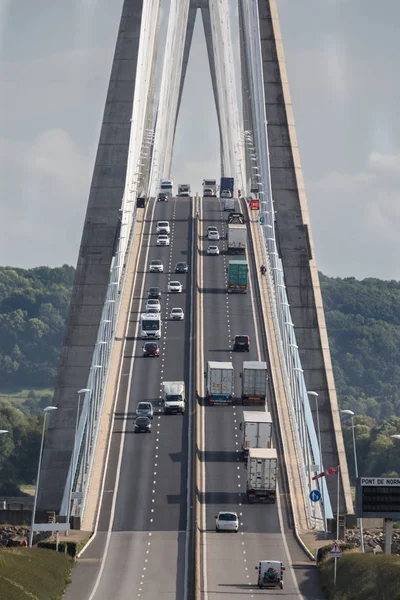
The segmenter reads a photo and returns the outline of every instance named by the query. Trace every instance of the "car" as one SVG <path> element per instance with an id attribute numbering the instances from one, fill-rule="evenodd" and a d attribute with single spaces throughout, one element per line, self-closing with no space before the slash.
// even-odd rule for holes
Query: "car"
<path id="1" fill-rule="evenodd" d="M 146 433 L 151 433 L 151 421 L 148 417 L 144 416 L 138 416 L 134 422 L 134 432 L 137 433 L 143 432 Z"/>
<path id="2" fill-rule="evenodd" d="M 247 335 L 236 335 L 232 341 L 233 341 L 233 351 L 244 351 L 249 352 L 250 346 L 250 337 Z"/>
<path id="3" fill-rule="evenodd" d="M 204 188 L 203 193 L 203 197 L 212 197 L 214 196 L 214 192 L 212 188 Z"/>
<path id="4" fill-rule="evenodd" d="M 209 240 L 214 240 L 218 241 L 220 238 L 219 232 L 218 231 L 210 230 L 212 231 L 208 231 L 208 235 L 207 236 Z"/>
<path id="5" fill-rule="evenodd" d="M 177 293 L 181 293 L 183 289 L 182 283 L 178 281 L 170 281 L 168 284 L 168 291 L 169 293 L 173 292 L 172 293 L 176 292 Z"/>
<path id="6" fill-rule="evenodd" d="M 157 199 L 158 202 L 168 202 L 168 197 L 167 195 L 163 193 L 159 193 Z"/>
<path id="7" fill-rule="evenodd" d="M 159 287 L 150 287 L 148 291 L 148 299 L 160 299 L 161 297 L 161 291 Z"/>
<path id="8" fill-rule="evenodd" d="M 215 245 L 209 245 L 207 249 L 207 255 L 219 255 L 220 253 L 219 247 Z"/>
<path id="9" fill-rule="evenodd" d="M 188 266 L 186 262 L 177 262 L 175 266 L 175 273 L 187 273 L 188 271 Z"/>
<path id="10" fill-rule="evenodd" d="M 163 263 L 159 260 L 152 260 L 150 263 L 149 268 L 150 272 L 157 272 L 162 273 L 163 271 Z"/>
<path id="11" fill-rule="evenodd" d="M 172 308 L 170 315 L 170 318 L 173 320 L 183 320 L 184 318 L 184 313 L 182 309 L 183 308 Z"/>
<path id="12" fill-rule="evenodd" d="M 222 190 L 220 196 L 222 198 L 232 198 L 232 192 L 229 190 Z"/>
<path id="13" fill-rule="evenodd" d="M 157 234 L 170 234 L 171 230 L 170 229 L 170 225 L 168 221 L 158 221 L 156 226 L 156 230 Z"/>
<path id="14" fill-rule="evenodd" d="M 159 357 L 160 355 L 160 349 L 159 345 L 155 342 L 147 342 L 143 345 L 142 349 L 144 358 L 145 357 Z"/>
<path id="15" fill-rule="evenodd" d="M 207 236 L 209 232 L 212 231 L 218 231 L 217 227 L 215 226 L 208 226 L 207 231 Z"/>
<path id="16" fill-rule="evenodd" d="M 154 415 L 154 411 L 152 403 L 148 401 L 140 401 L 137 406 L 136 413 L 137 417 L 147 417 L 151 420 L 153 419 Z"/>
<path id="17" fill-rule="evenodd" d="M 157 236 L 156 246 L 169 246 L 170 244 L 170 239 L 168 235 L 164 234 Z"/>
<path id="18" fill-rule="evenodd" d="M 161 307 L 160 300 L 156 298 L 149 298 L 146 303 L 145 308 L 146 312 L 149 312 L 150 309 L 153 312 L 157 312 L 157 313 L 161 312 Z"/>
<path id="19" fill-rule="evenodd" d="M 216 517 L 216 532 L 225 531 L 232 531 L 237 533 L 239 528 L 239 521 L 238 516 L 236 512 L 220 511 Z"/>

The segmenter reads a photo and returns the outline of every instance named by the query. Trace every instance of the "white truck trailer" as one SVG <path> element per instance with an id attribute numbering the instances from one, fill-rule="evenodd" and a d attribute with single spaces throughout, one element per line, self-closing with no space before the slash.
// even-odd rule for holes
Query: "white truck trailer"
<path id="1" fill-rule="evenodd" d="M 228 232 L 227 236 L 228 242 L 228 253 L 233 254 L 244 254 L 246 250 L 247 240 L 247 230 L 246 225 L 233 223 L 228 225 Z"/>
<path id="2" fill-rule="evenodd" d="M 243 421 L 240 425 L 240 429 L 243 433 L 242 440 L 242 450 L 243 448 L 245 458 L 247 458 L 250 448 L 272 448 L 272 418 L 270 412 L 260 411 L 243 411 Z"/>
<path id="3" fill-rule="evenodd" d="M 243 361 L 243 370 L 241 374 L 242 385 L 241 396 L 243 405 L 260 405 L 265 406 L 266 401 L 268 372 L 267 367 L 267 363 L 263 361 Z"/>
<path id="4" fill-rule="evenodd" d="M 233 198 L 226 198 L 223 200 L 224 208 L 224 212 L 227 211 L 235 211 L 235 199 Z"/>
<path id="5" fill-rule="evenodd" d="M 247 466 L 247 497 L 249 503 L 265 502 L 266 503 L 276 503 L 276 498 L 277 470 L 278 465 L 276 448 L 250 448 L 249 451 Z"/>
<path id="6" fill-rule="evenodd" d="M 216 361 L 208 361 L 206 375 L 206 395 L 207 399 L 210 404 L 232 404 L 234 393 L 234 370 L 232 362 Z"/>

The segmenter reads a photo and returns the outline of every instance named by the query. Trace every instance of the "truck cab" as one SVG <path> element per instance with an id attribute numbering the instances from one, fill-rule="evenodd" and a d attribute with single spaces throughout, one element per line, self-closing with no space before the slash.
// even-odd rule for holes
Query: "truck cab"
<path id="1" fill-rule="evenodd" d="M 258 572 L 258 588 L 268 588 L 272 589 L 277 588 L 283 589 L 283 581 L 285 568 L 282 562 L 277 560 L 262 560 L 255 568 Z"/>
<path id="2" fill-rule="evenodd" d="M 164 414 L 169 414 L 178 413 L 185 414 L 185 405 L 186 401 L 185 396 L 185 385 L 183 381 L 164 381 L 163 384 L 163 390 L 162 401 L 164 412 Z"/>

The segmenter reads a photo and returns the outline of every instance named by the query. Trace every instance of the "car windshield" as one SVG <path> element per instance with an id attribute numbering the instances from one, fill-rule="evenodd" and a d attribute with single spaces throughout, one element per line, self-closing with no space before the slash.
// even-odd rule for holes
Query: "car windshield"
<path id="1" fill-rule="evenodd" d="M 142 402 L 138 404 L 138 409 L 143 410 L 145 409 L 148 410 L 151 408 L 150 403 Z"/>
<path id="2" fill-rule="evenodd" d="M 236 336 L 235 338 L 235 342 L 238 343 L 243 344 L 247 344 L 248 342 L 249 341 L 247 336 Z"/>
<path id="3" fill-rule="evenodd" d="M 136 423 L 139 425 L 146 425 L 150 422 L 148 418 L 146 417 L 139 417 L 136 419 Z"/>
<path id="4" fill-rule="evenodd" d="M 178 281 L 171 281 L 170 284 L 172 286 L 179 286 L 180 284 L 180 282 Z"/>
<path id="5" fill-rule="evenodd" d="M 144 318 L 142 321 L 142 330 L 147 331 L 155 331 L 159 329 L 160 329 L 160 323 L 159 319 L 145 320 Z"/>
<path id="6" fill-rule="evenodd" d="M 176 265 L 176 267 L 180 268 L 184 268 L 186 267 L 186 263 L 182 262 L 178 262 Z"/>
<path id="7" fill-rule="evenodd" d="M 176 314 L 180 314 L 182 313 L 182 309 L 178 308 L 174 308 L 176 309 L 172 309 L 172 313 Z"/>
<path id="8" fill-rule="evenodd" d="M 158 223 L 159 227 L 165 227 L 169 225 L 169 223 L 165 221 L 165 222 L 163 221 L 161 221 Z"/>
<path id="9" fill-rule="evenodd" d="M 158 346 L 157 345 L 156 343 L 145 343 L 145 347 L 144 345 L 146 351 L 152 351 L 156 350 Z"/>
<path id="10" fill-rule="evenodd" d="M 231 513 L 221 513 L 219 516 L 219 520 L 228 521 L 235 521 L 237 520 L 237 516 L 235 514 Z"/>
<path id="11" fill-rule="evenodd" d="M 159 288 L 155 287 L 151 288 L 149 290 L 150 295 L 151 294 L 158 294 L 159 292 Z"/>
<path id="12" fill-rule="evenodd" d="M 148 305 L 151 306 L 158 306 L 159 302 L 158 300 L 154 299 L 149 299 L 148 301 Z"/>
<path id="13" fill-rule="evenodd" d="M 167 234 L 160 234 L 159 237 L 159 239 L 168 239 L 168 238 Z"/>
<path id="14" fill-rule="evenodd" d="M 150 262 L 152 263 L 150 264 L 155 265 L 160 265 L 162 264 L 160 260 L 154 260 Z"/>

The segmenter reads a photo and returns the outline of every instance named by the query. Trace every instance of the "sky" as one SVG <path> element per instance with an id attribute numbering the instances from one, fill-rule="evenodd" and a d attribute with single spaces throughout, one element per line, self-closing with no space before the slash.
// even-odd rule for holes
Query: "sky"
<path id="1" fill-rule="evenodd" d="M 398 24 L 400 20 L 400 3 L 395 0 L 277 0 L 318 267 L 326 275 L 338 277 L 375 277 L 400 280 L 400 96 Z M 76 264 L 122 4 L 122 0 L 0 0 L 0 264 L 28 268 L 41 265 Z M 217 123 L 201 20 L 198 16 L 176 135 L 173 172 L 175 182 L 191 182 L 193 191 L 200 191 L 201 179 L 218 174 L 219 158 Z"/>

